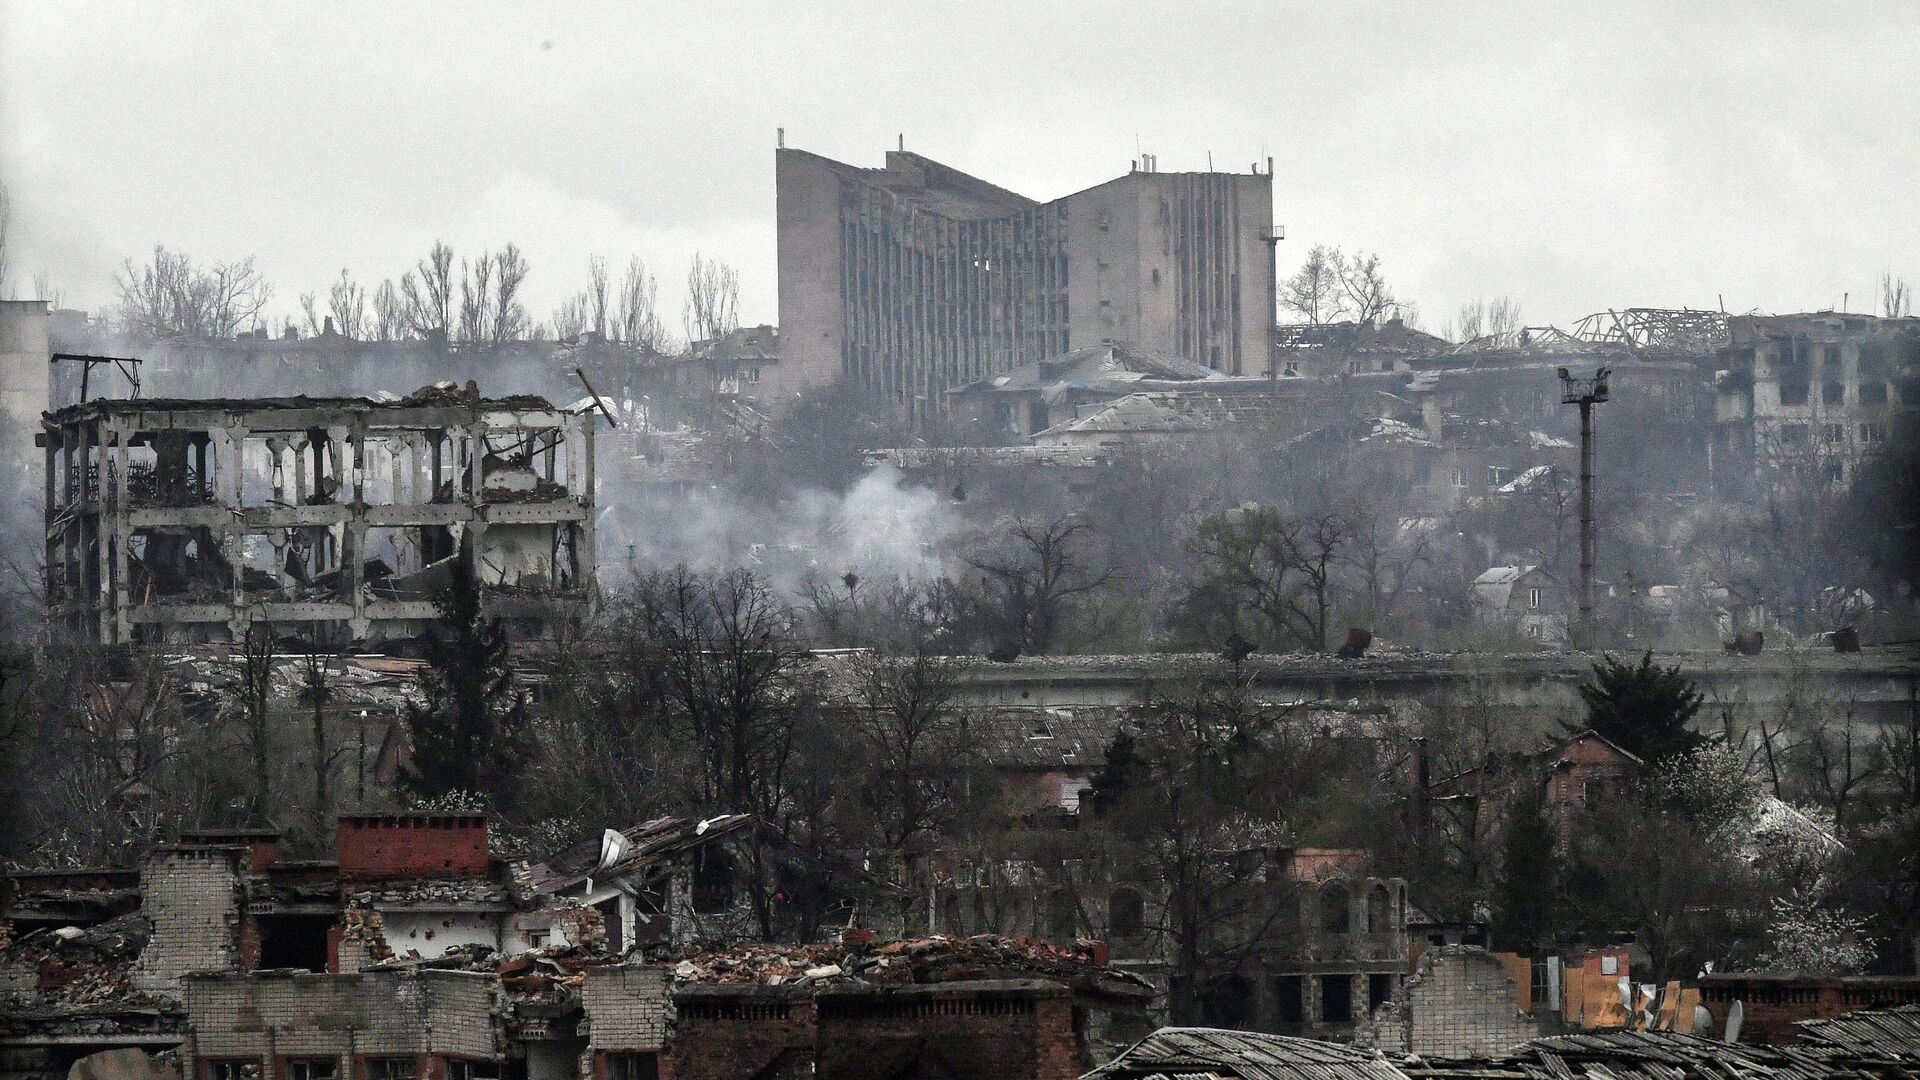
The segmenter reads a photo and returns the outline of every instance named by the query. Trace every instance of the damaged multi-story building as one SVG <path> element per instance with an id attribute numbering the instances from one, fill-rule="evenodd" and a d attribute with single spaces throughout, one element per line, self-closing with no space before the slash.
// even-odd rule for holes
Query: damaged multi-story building
<path id="1" fill-rule="evenodd" d="M 1736 478 L 1761 470 L 1810 465 L 1833 480 L 1846 480 L 1863 459 L 1887 445 L 1901 424 L 1910 424 L 1920 412 L 1920 318 L 1878 318 L 1862 314 L 1822 312 L 1812 314 L 1729 317 L 1727 343 L 1717 352 L 1716 395 L 1716 450 L 1726 463 L 1721 475 Z"/>
<path id="2" fill-rule="evenodd" d="M 77 634 L 114 644 L 238 641 L 255 621 L 331 642 L 413 637 L 439 615 L 437 604 L 452 582 L 457 560 L 466 559 L 489 613 L 531 630 L 582 614 L 594 580 L 594 415 L 564 410 L 535 395 L 483 399 L 470 382 L 465 390 L 441 383 L 404 398 L 94 399 L 49 413 L 44 419 L 47 595 L 53 619 Z"/>
<path id="3" fill-rule="evenodd" d="M 887 153 L 884 168 L 862 168 L 786 147 L 776 154 L 781 362 L 778 391 L 763 392 L 762 400 L 779 401 L 805 388 L 843 381 L 881 393 L 911 419 L 945 413 L 944 391 L 1027 362 L 1109 342 L 1128 342 L 1231 374 L 1260 374 L 1268 367 L 1274 288 L 1272 171 L 1162 173 L 1148 154 L 1124 177 L 1045 203 L 1028 198 L 904 149 Z"/>

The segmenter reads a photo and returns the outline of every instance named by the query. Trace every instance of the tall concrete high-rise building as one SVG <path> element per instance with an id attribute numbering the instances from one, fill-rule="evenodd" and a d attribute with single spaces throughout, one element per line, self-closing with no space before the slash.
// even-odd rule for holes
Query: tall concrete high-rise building
<path id="1" fill-rule="evenodd" d="M 797 149 L 776 151 L 781 358 L 778 387 L 761 395 L 770 402 L 841 379 L 881 392 L 912 419 L 940 412 L 944 391 L 1029 361 L 1106 342 L 1123 342 L 1193 360 L 1228 374 L 1266 374 L 1274 322 L 1272 175 L 1266 173 L 1160 173 L 1146 156 L 1124 177 L 1048 202 L 1035 201 L 911 152 L 888 152 L 883 169 L 860 168 Z"/>

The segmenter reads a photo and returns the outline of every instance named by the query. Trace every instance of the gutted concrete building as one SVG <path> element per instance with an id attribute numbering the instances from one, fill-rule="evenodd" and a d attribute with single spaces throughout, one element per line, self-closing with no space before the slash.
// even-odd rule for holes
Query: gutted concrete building
<path id="1" fill-rule="evenodd" d="M 761 393 L 770 402 L 841 379 L 881 392 L 912 419 L 944 409 L 943 391 L 1043 358 L 1109 342 L 1126 342 L 1233 374 L 1265 373 L 1273 326 L 1272 181 L 1270 173 L 1159 173 L 1148 157 L 1126 176 L 1046 203 L 1032 200 L 917 154 L 889 151 L 883 168 L 862 168 L 784 147 L 776 156 L 781 362 L 778 385 Z"/>
<path id="2" fill-rule="evenodd" d="M 1911 424 L 1920 413 L 1920 318 L 1881 318 L 1860 314 L 1824 312 L 1781 316 L 1737 316 L 1728 319 L 1729 341 L 1716 354 L 1720 369 L 1716 379 L 1717 443 L 1722 478 L 1737 480 L 1757 469 L 1813 469 L 1836 481 L 1848 479 L 1861 460 L 1885 447 L 1902 425 Z"/>
<path id="3" fill-rule="evenodd" d="M 322 641 L 365 641 L 415 636 L 434 618 L 460 558 L 469 560 L 487 611 L 528 631 L 581 613 L 593 582 L 593 419 L 531 396 L 488 399 L 443 383 L 403 399 L 329 398 L 94 400 L 52 412 L 44 421 L 47 595 L 53 617 L 70 630 L 107 643 L 233 641 L 257 620 Z"/>

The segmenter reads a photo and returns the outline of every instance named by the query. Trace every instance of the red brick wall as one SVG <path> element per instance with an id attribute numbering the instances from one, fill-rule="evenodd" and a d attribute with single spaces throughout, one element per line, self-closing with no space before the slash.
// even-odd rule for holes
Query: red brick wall
<path id="1" fill-rule="evenodd" d="M 801 1076 L 811 1071 L 816 1039 L 813 1001 L 803 996 L 767 993 L 732 997 L 698 996 L 691 1000 L 677 1000 L 674 1033 L 667 1052 L 667 1062 L 674 1080 L 728 1080 L 757 1075 L 789 1053 L 803 1056 L 808 1067 L 797 1070 Z"/>
<path id="2" fill-rule="evenodd" d="M 337 856 L 341 878 L 362 880 L 401 877 L 475 878 L 485 877 L 489 866 L 487 826 L 485 817 L 444 815 L 399 815 L 393 816 L 341 817 L 337 827 Z"/>
<path id="3" fill-rule="evenodd" d="M 823 997 L 819 1003 L 819 1075 L 827 1080 L 888 1080 L 918 1061 L 934 1065 L 933 1072 L 967 1080 L 1071 1080 L 1078 1076 L 1070 1001 L 1064 988 L 1006 994 L 970 992 L 854 995 Z"/>

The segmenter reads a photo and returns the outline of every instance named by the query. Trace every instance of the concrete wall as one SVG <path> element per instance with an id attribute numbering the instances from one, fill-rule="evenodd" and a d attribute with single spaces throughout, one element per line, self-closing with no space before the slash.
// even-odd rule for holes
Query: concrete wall
<path id="1" fill-rule="evenodd" d="M 808 388 L 838 382 L 842 373 L 843 334 L 840 268 L 842 263 L 841 204 L 841 173 L 825 160 L 802 151 L 776 152 L 777 280 L 781 362 L 763 373 L 758 395 L 765 406 L 777 408 Z"/>

